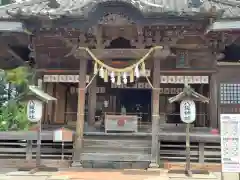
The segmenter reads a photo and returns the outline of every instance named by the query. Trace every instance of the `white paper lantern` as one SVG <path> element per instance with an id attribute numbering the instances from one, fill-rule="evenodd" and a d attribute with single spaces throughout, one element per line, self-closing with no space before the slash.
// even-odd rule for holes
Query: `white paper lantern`
<path id="1" fill-rule="evenodd" d="M 43 111 L 43 103 L 41 101 L 37 100 L 30 100 L 27 105 L 27 116 L 29 121 L 33 122 L 37 122 L 41 120 Z"/>
<path id="2" fill-rule="evenodd" d="M 196 106 L 194 101 L 192 100 L 183 100 L 180 105 L 180 116 L 182 121 L 186 123 L 191 123 L 195 121 L 196 117 Z"/>

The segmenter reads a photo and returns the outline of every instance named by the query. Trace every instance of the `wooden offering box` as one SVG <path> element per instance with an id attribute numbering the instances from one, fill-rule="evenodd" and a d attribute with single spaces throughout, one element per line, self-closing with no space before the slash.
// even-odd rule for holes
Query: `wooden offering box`
<path id="1" fill-rule="evenodd" d="M 138 122 L 137 124 L 138 117 L 133 115 L 110 115 L 106 114 L 105 117 L 105 132 L 111 131 L 124 132 L 137 132 L 138 130 Z"/>

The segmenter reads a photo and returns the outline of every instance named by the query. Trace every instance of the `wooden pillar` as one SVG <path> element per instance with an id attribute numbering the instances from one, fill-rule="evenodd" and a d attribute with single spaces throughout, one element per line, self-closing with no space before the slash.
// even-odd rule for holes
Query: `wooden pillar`
<path id="1" fill-rule="evenodd" d="M 218 128 L 218 94 L 217 79 L 217 75 L 218 74 L 214 73 L 211 75 L 210 82 L 210 87 L 209 85 L 210 91 L 210 101 L 209 105 L 210 113 L 210 127 L 213 128 Z"/>
<path id="2" fill-rule="evenodd" d="M 217 128 L 218 124 L 218 87 L 219 89 L 217 82 L 217 73 L 212 73 L 214 74 L 211 74 L 209 82 L 209 87 L 210 91 L 209 94 L 210 98 L 209 107 L 209 118 L 210 122 L 209 124 L 211 128 Z M 214 53 L 212 57 L 212 67 L 213 69 L 217 69 L 217 62 L 216 53 Z"/>
<path id="3" fill-rule="evenodd" d="M 200 117 L 197 117 L 198 122 L 196 123 L 197 125 L 203 127 L 201 126 L 205 126 L 206 122 L 205 121 L 205 116 L 202 114 L 206 113 L 204 111 L 204 104 L 201 102 L 199 102 L 199 108 L 198 106 L 199 110 L 200 111 L 198 111 L 200 115 L 198 116 Z M 201 84 L 199 88 L 199 93 L 203 95 L 204 95 L 203 89 L 204 85 L 205 84 Z"/>
<path id="4" fill-rule="evenodd" d="M 97 94 L 97 76 L 96 76 L 88 88 L 89 88 L 88 91 L 88 123 L 89 125 L 93 125 L 95 122 L 95 112 L 96 108 Z M 96 48 L 99 49 L 103 49 L 102 32 L 102 25 L 98 25 L 94 27 L 95 31 L 97 44 Z"/>
<path id="5" fill-rule="evenodd" d="M 79 77 L 78 94 L 78 104 L 77 117 L 75 139 L 75 144 L 73 157 L 73 161 L 72 166 L 76 167 L 80 167 L 82 166 L 81 161 L 81 154 L 83 146 L 83 140 L 84 120 L 85 98 L 85 94 L 86 80 L 86 76 L 87 60 L 85 59 L 80 59 Z"/>
<path id="6" fill-rule="evenodd" d="M 97 87 L 97 81 L 96 76 L 94 79 L 88 88 L 89 88 L 88 91 L 88 123 L 89 125 L 93 125 L 95 121 L 95 113 L 96 109 L 97 93 L 96 95 Z"/>
<path id="7" fill-rule="evenodd" d="M 159 159 L 160 149 L 158 140 L 159 140 L 158 136 L 159 130 L 159 108 L 160 90 L 159 92 L 160 84 L 160 59 L 154 58 L 153 75 L 153 87 L 156 89 L 153 89 L 152 94 L 152 137 L 151 156 L 151 160 L 150 167 L 155 168 L 159 167 L 158 162 L 159 164 Z"/>

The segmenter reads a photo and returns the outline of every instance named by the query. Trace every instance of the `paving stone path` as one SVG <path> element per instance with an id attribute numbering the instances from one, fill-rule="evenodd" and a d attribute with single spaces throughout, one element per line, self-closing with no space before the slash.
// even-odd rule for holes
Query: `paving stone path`
<path id="1" fill-rule="evenodd" d="M 126 170 L 92 169 L 82 169 L 76 170 L 68 169 L 70 170 L 65 170 L 57 172 L 38 172 L 34 174 L 30 174 L 27 172 L 21 172 L 17 171 L 5 172 L 0 171 L 0 180 L 188 180 L 186 179 L 192 180 L 239 180 L 238 174 L 234 174 L 232 173 L 228 174 L 224 174 L 224 178 L 221 179 L 221 173 L 211 173 L 208 175 L 193 175 L 193 177 L 189 178 L 184 175 L 174 174 L 169 174 L 164 170 L 158 170 L 150 171 L 152 170 L 147 171 L 143 170 Z"/>

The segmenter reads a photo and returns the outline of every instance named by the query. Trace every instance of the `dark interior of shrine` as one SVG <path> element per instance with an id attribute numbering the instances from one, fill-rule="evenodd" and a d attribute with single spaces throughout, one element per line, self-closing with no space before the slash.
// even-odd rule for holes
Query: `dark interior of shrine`
<path id="1" fill-rule="evenodd" d="M 118 103 L 118 107 L 120 108 L 124 106 L 126 109 L 127 114 L 138 115 L 141 119 L 141 121 L 146 122 L 152 121 L 151 120 L 151 94 L 152 94 L 150 89 L 118 89 L 119 91 Z"/>
<path id="2" fill-rule="evenodd" d="M 223 54 L 226 56 L 221 60 L 219 61 L 235 62 L 239 62 L 240 60 L 240 45 L 238 44 L 234 44 L 236 43 L 232 44 L 226 47 L 224 51 L 223 50 Z"/>

